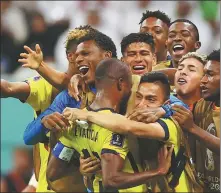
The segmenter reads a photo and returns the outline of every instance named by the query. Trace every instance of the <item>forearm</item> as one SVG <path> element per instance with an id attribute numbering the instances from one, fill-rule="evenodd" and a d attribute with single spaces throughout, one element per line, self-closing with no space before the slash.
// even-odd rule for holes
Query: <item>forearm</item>
<path id="1" fill-rule="evenodd" d="M 149 170 L 149 171 L 138 173 L 131 173 L 121 172 L 117 173 L 110 177 L 108 181 L 104 185 L 104 187 L 108 188 L 112 188 L 123 189 L 129 188 L 143 184 L 145 184 L 147 180 L 153 179 L 155 177 L 162 175 L 158 170 Z"/>
<path id="2" fill-rule="evenodd" d="M 16 98 L 22 101 L 25 101 L 28 97 L 30 93 L 30 89 L 29 85 L 25 82 L 9 82 L 3 79 L 1 79 L 1 98 L 6 98 L 11 97 Z"/>
<path id="3" fill-rule="evenodd" d="M 196 125 L 194 125 L 192 129 L 189 132 L 193 135 L 209 149 L 213 152 L 217 154 L 218 155 L 220 155 L 220 138 L 217 137 L 213 135 L 202 129 Z"/>
<path id="4" fill-rule="evenodd" d="M 100 113 L 92 112 L 88 112 L 87 116 L 87 120 L 90 122 L 94 123 L 98 125 L 108 129 L 114 132 L 121 134 L 127 134 L 128 132 L 127 123 L 128 119 L 125 117 L 121 115 L 117 114 L 110 114 Z"/>
<path id="5" fill-rule="evenodd" d="M 37 68 L 37 72 L 53 86 L 59 90 L 63 90 L 67 88 L 69 82 L 71 77 L 67 74 L 66 73 L 57 71 L 48 65 L 43 62 L 42 62 L 38 69 Z"/>
<path id="6" fill-rule="evenodd" d="M 25 144 L 28 145 L 34 145 L 40 142 L 44 142 L 48 139 L 46 135 L 46 133 L 49 131 L 41 124 L 41 120 L 36 119 L 36 120 L 28 124 L 28 125 L 25 131 L 24 130 L 23 139 Z"/>

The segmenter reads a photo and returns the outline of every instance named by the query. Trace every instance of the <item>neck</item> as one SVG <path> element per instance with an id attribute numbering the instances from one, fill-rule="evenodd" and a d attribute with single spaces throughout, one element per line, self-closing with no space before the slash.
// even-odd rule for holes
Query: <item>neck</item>
<path id="1" fill-rule="evenodd" d="M 178 61 L 174 61 L 172 58 L 172 64 L 174 68 L 177 68 L 178 66 Z"/>
<path id="2" fill-rule="evenodd" d="M 95 109 L 106 108 L 110 108 L 117 112 L 119 112 L 119 99 L 117 99 L 113 97 L 110 97 L 114 95 L 110 93 L 112 92 L 110 92 L 102 90 L 100 91 L 98 91 L 96 95 L 95 100 L 93 102 L 90 106 L 92 109 L 97 110 Z"/>
<path id="3" fill-rule="evenodd" d="M 156 53 L 157 59 L 157 63 L 159 63 L 163 61 L 166 61 L 167 59 L 167 50 L 163 51 L 165 52 L 160 53 Z"/>
<path id="4" fill-rule="evenodd" d="M 177 98 L 178 98 L 183 102 L 189 106 L 193 105 L 195 102 L 199 101 L 201 97 L 199 93 L 192 93 L 188 95 L 183 96 L 185 95 L 181 95 L 177 94 Z"/>

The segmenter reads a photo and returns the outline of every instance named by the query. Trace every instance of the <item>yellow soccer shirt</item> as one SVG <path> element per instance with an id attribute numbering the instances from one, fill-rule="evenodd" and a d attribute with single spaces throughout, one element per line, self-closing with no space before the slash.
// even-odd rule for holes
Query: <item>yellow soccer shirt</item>
<path id="1" fill-rule="evenodd" d="M 51 84 L 50 84 L 44 79 L 40 76 L 36 76 L 36 77 L 29 78 L 29 79 L 25 81 L 29 84 L 30 88 L 30 94 L 26 101 L 29 105 L 31 105 L 35 112 L 35 117 L 41 113 L 47 108 L 49 107 L 52 101 L 52 94 L 53 88 Z M 46 178 L 46 172 L 49 153 L 48 147 L 48 143 L 39 143 L 35 145 L 38 146 L 40 155 L 40 160 L 35 160 L 38 159 L 37 155 L 34 156 L 35 162 L 35 163 L 39 161 L 40 167 L 38 179 L 38 183 L 37 187 L 36 192 L 53 192 L 52 190 L 48 190 L 48 184 Z M 39 167 L 36 164 L 35 167 Z"/>
<path id="2" fill-rule="evenodd" d="M 162 118 L 158 120 L 158 122 L 163 128 L 165 132 L 165 138 L 164 143 L 170 146 L 173 144 L 174 146 L 174 151 L 176 157 L 180 147 L 180 138 L 181 138 L 179 130 L 171 119 Z M 183 171 L 180 176 L 178 185 L 175 188 L 175 192 L 190 192 L 189 181 L 187 177 L 187 175 L 185 171 Z M 148 147 L 150 144 L 151 146 L 149 151 L 147 148 L 146 153 L 148 154 L 148 152 L 152 154 L 154 154 L 155 160 L 155 162 L 157 158 L 157 154 L 152 152 L 151 148 L 153 145 L 153 149 L 158 149 L 159 147 L 155 140 L 148 140 L 147 139 L 146 144 L 144 139 L 142 139 L 142 148 L 144 144 Z M 160 191 L 159 188 L 155 187 L 152 183 L 151 188 L 152 189 L 154 193 L 156 190 Z M 172 178 L 172 174 L 168 175 L 167 176 L 167 182 L 170 182 Z M 146 158 L 150 161 L 151 165 L 154 160 L 151 158 Z M 146 161 L 146 166 L 148 170 L 149 168 L 148 161 Z M 150 155 L 145 155 L 149 157 Z M 156 184 L 157 182 L 157 177 L 156 179 Z M 142 152 L 142 153 L 146 154 L 143 152 Z M 144 157 L 146 156 L 144 155 L 143 155 Z"/>
<path id="3" fill-rule="evenodd" d="M 174 146 L 174 150 L 175 156 L 176 156 L 180 148 L 180 142 L 181 134 L 179 131 L 179 130 L 171 119 L 168 118 L 168 119 L 163 118 L 159 120 L 166 124 L 163 127 L 165 131 L 167 140 L 164 142 L 169 145 L 173 144 Z M 190 192 L 189 182 L 187 176 L 187 174 L 183 170 L 179 179 L 179 184 L 175 187 L 175 191 L 178 192 Z M 173 176 L 168 176 L 168 181 L 171 181 L 172 177 Z"/>
<path id="4" fill-rule="evenodd" d="M 69 161 L 71 156 L 76 152 L 85 156 L 95 156 L 100 159 L 103 153 L 115 153 L 125 160 L 123 171 L 130 173 L 138 172 L 142 171 L 140 165 L 136 164 L 132 155 L 128 149 L 128 142 L 126 137 L 122 135 L 116 133 L 112 133 L 112 132 L 104 128 L 94 124 L 90 124 L 87 129 L 79 125 L 74 124 L 68 132 L 63 134 L 64 135 L 60 138 L 60 142 L 54 147 L 53 154 L 57 157 L 63 160 Z M 93 186 L 94 192 L 103 192 L 102 180 L 102 176 L 100 174 L 96 174 L 93 182 Z M 142 185 L 131 188 L 118 190 L 120 192 L 146 192 L 146 185 Z M 112 111 L 108 109 L 104 109 L 99 111 L 103 113 L 112 113 Z M 65 148 L 61 150 L 61 145 Z M 69 147 L 68 151 L 64 151 Z M 68 158 L 66 157 L 69 153 Z"/>

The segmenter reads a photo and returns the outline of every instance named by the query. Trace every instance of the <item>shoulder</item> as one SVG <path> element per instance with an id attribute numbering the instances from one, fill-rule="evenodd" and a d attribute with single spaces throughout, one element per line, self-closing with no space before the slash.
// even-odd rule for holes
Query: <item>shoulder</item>
<path id="1" fill-rule="evenodd" d="M 199 116 L 207 113 L 208 111 L 212 109 L 212 102 L 208 101 L 203 100 L 205 99 L 200 99 L 196 104 L 194 110 L 194 116 L 198 116 L 197 115 Z"/>

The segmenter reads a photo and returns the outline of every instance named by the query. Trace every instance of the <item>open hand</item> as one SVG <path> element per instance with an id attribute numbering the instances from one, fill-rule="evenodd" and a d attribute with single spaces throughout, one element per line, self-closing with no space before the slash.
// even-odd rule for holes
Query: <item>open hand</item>
<path id="1" fill-rule="evenodd" d="M 81 74 L 76 74 L 74 75 L 73 75 L 68 86 L 68 91 L 69 95 L 73 97 L 76 101 L 77 101 L 81 100 L 79 98 L 79 88 L 81 89 L 80 91 L 86 92 L 86 85 L 84 81 L 83 76 L 79 75 Z"/>
<path id="2" fill-rule="evenodd" d="M 171 158 L 174 147 L 174 145 L 172 145 L 169 149 L 168 151 L 167 147 L 168 149 L 167 145 L 165 145 L 159 150 L 158 155 L 158 171 L 159 171 L 161 175 L 166 175 L 168 173 L 169 169 L 171 166 Z"/>
<path id="3" fill-rule="evenodd" d="M 67 129 L 70 125 L 68 120 L 63 117 L 60 113 L 56 112 L 54 113 L 53 113 L 44 117 L 41 122 L 44 126 L 45 127 L 50 130 L 55 132 L 59 131 L 63 131 Z"/>
<path id="4" fill-rule="evenodd" d="M 83 176 L 90 176 L 98 172 L 100 172 L 101 169 L 101 165 L 100 160 L 95 157 L 90 157 L 85 159 L 82 157 L 80 157 L 80 171 Z"/>
<path id="5" fill-rule="evenodd" d="M 164 109 L 160 107 L 155 108 L 149 107 L 145 107 L 143 108 L 138 108 L 134 109 L 132 113 L 127 116 L 130 120 L 138 121 L 140 122 L 147 123 L 151 123 L 156 122 L 159 118 L 163 117 L 163 116 L 165 113 Z"/>
<path id="6" fill-rule="evenodd" d="M 36 44 L 35 49 L 35 51 L 33 51 L 30 47 L 26 46 L 24 46 L 24 49 L 29 53 L 21 53 L 20 56 L 24 58 L 17 61 L 23 63 L 22 67 L 24 67 L 36 70 L 38 69 L 40 65 L 43 60 L 43 54 L 39 45 L 40 44 Z"/>

